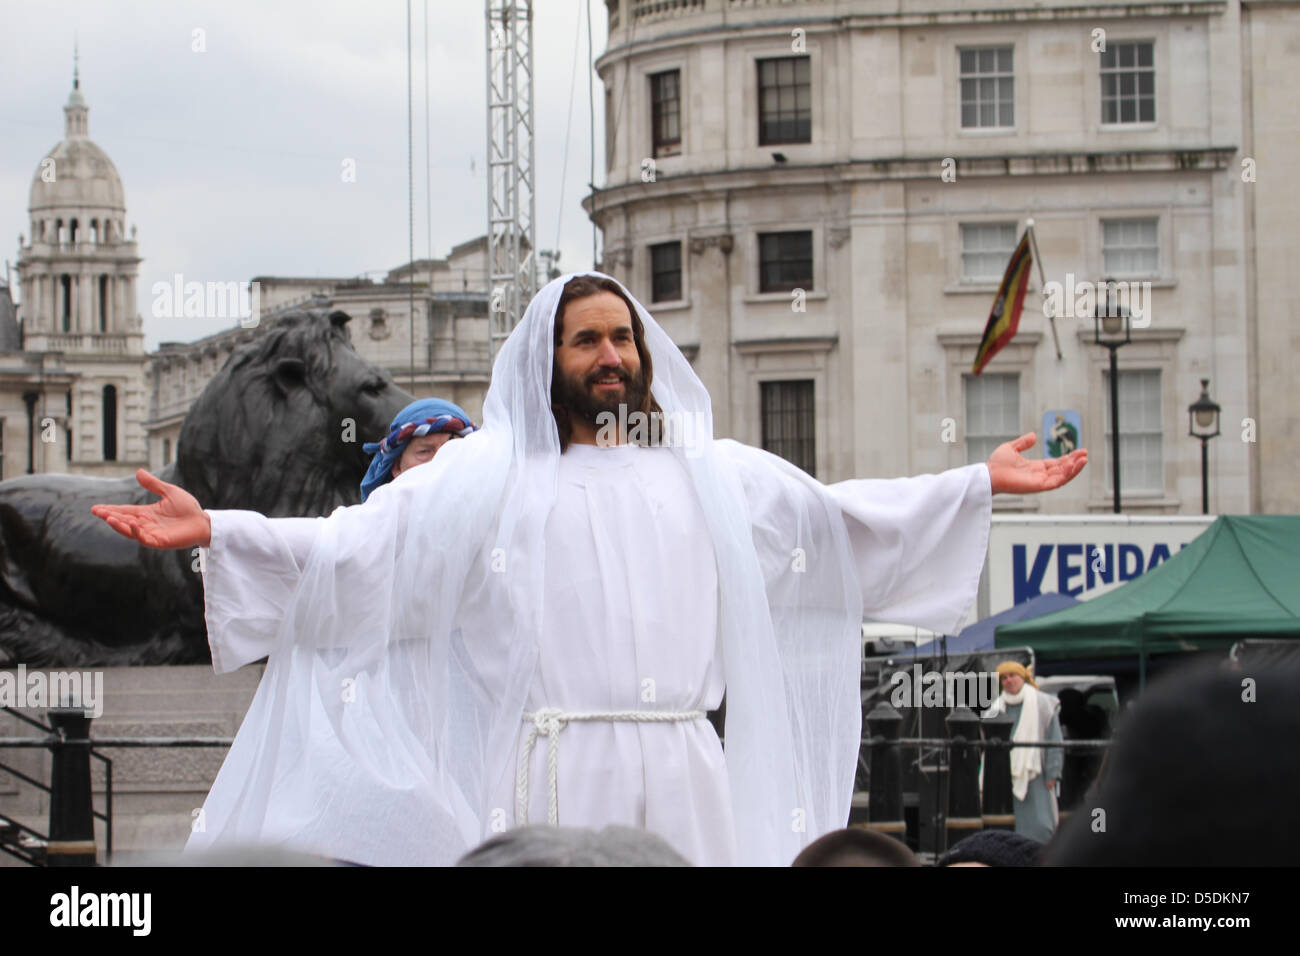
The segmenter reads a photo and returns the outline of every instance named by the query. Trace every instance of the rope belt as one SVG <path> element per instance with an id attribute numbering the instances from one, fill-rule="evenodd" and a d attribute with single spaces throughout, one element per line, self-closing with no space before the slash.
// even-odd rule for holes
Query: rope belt
<path id="1" fill-rule="evenodd" d="M 659 711 L 566 712 L 556 708 L 543 708 L 533 712 L 524 712 L 523 719 L 532 723 L 520 755 L 517 779 L 516 800 L 516 820 L 520 826 L 528 823 L 529 768 L 538 735 L 548 736 L 548 823 L 553 826 L 558 826 L 558 745 L 560 732 L 567 723 L 581 721 L 639 722 L 656 723 L 691 721 L 706 718 L 706 712 L 697 710 L 680 712 Z"/>

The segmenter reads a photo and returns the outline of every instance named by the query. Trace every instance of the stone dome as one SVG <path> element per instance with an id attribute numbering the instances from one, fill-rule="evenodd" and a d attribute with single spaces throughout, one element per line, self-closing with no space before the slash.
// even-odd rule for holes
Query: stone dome
<path id="1" fill-rule="evenodd" d="M 87 136 L 88 107 L 77 83 L 64 108 L 66 118 L 65 138 L 45 154 L 34 175 L 29 196 L 29 209 L 32 214 L 58 209 L 98 209 L 119 213 L 125 213 L 125 196 L 122 181 L 114 165 L 105 152 Z M 47 159 L 53 159 L 53 181 L 47 181 L 44 172 L 49 166 Z"/>

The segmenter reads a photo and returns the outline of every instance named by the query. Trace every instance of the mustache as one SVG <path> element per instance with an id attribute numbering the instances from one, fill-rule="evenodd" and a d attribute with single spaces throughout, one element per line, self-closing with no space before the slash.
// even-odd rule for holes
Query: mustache
<path id="1" fill-rule="evenodd" d="M 631 376 L 627 369 L 619 368 L 611 368 L 599 370 L 587 376 L 584 380 L 584 385 L 589 387 L 601 379 L 612 375 L 616 375 L 622 383 L 627 384 L 631 382 Z"/>

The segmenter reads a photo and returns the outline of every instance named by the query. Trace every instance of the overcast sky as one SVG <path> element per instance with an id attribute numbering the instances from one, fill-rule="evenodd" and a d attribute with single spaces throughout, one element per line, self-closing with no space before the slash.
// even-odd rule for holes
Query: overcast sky
<path id="1" fill-rule="evenodd" d="M 136 224 L 142 258 L 137 295 L 149 349 L 161 341 L 189 341 L 233 324 L 219 320 L 151 317 L 151 285 L 181 272 L 187 281 L 246 281 L 257 275 L 336 276 L 382 273 L 408 260 L 407 87 L 407 4 L 402 0 L 203 0 L 181 3 L 170 0 L 4 0 L 0 36 L 0 258 L 16 262 L 18 234 L 29 234 L 28 193 L 41 158 L 61 139 L 72 76 L 74 33 L 80 44 L 81 87 L 89 106 L 89 135 L 111 157 L 126 187 L 127 229 Z M 536 0 L 534 36 L 538 247 L 560 247 L 565 271 L 592 265 L 592 228 L 580 205 L 590 178 L 586 6 L 590 2 L 595 56 L 604 50 L 606 10 L 598 0 Z M 486 231 L 485 22 L 482 0 L 427 0 L 432 251 L 435 257 Z M 415 155 L 415 258 L 424 258 L 429 247 L 425 176 L 424 0 L 412 0 Z M 356 183 L 342 182 L 343 159 L 356 159 Z M 203 29 L 206 52 L 193 52 L 195 29 Z M 601 109 L 596 110 L 596 142 L 603 142 Z M 598 105 L 603 87 L 592 73 Z"/>

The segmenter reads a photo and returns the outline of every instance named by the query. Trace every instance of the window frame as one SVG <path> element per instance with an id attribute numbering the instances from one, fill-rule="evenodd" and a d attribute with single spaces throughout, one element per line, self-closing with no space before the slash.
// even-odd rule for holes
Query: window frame
<path id="1" fill-rule="evenodd" d="M 1097 89 L 1098 93 L 1098 117 L 1101 128 L 1116 129 L 1155 127 L 1159 121 L 1157 81 L 1159 70 L 1157 59 L 1157 42 L 1155 37 L 1138 37 L 1114 39 L 1107 37 L 1106 51 L 1098 51 Z M 1147 97 L 1137 88 L 1141 80 L 1134 80 L 1137 118 L 1131 120 L 1122 120 L 1124 95 L 1118 88 L 1123 83 L 1117 79 L 1117 89 L 1114 99 L 1117 119 L 1106 120 L 1106 106 L 1109 98 L 1105 89 L 1107 76 L 1114 75 L 1118 77 L 1125 73 L 1140 75 L 1147 72 L 1151 77 L 1151 91 L 1149 95 L 1152 115 L 1148 120 L 1141 117 L 1141 100 Z M 1140 51 L 1134 54 L 1135 65 L 1129 67 L 1108 67 L 1103 64 L 1103 57 L 1114 50 L 1117 63 L 1119 58 L 1118 48 L 1132 46 L 1140 48 L 1143 44 L 1151 48 L 1151 63 L 1149 67 L 1139 65 Z"/>
<path id="2" fill-rule="evenodd" d="M 759 436 L 761 449 L 781 457 L 816 479 L 817 459 L 817 383 L 815 378 L 778 378 L 759 381 Z M 775 393 L 777 386 L 807 386 L 807 405 L 790 409 L 776 409 L 769 411 L 768 396 Z M 794 429 L 797 433 L 801 426 L 806 426 L 807 434 L 802 436 L 775 438 L 768 438 L 769 418 L 780 415 L 798 416 Z M 798 443 L 803 451 L 798 457 L 810 467 L 784 454 L 775 447 L 783 444 Z"/>
<path id="3" fill-rule="evenodd" d="M 1020 234 L 1020 223 L 1016 220 L 990 220 L 980 221 L 960 220 L 958 224 L 958 282 L 971 285 L 984 285 L 1000 283 L 1011 257 L 1017 246 Z M 994 227 L 1003 228 L 1010 227 L 1011 242 L 996 273 L 969 277 L 966 273 L 966 259 L 968 252 L 966 245 L 966 229 L 988 229 Z M 971 254 L 990 255 L 989 250 L 971 251 Z"/>
<path id="4" fill-rule="evenodd" d="M 1165 373 L 1160 366 L 1142 365 L 1118 368 L 1121 409 L 1120 430 L 1121 451 L 1120 458 L 1122 499 L 1131 495 L 1141 498 L 1163 497 L 1167 492 L 1167 457 L 1163 426 L 1167 411 L 1165 399 Z M 1124 398 L 1122 391 L 1125 379 L 1132 381 L 1134 376 L 1155 374 L 1157 383 L 1155 392 L 1158 403 L 1155 426 L 1136 430 L 1130 425 L 1126 425 L 1123 410 Z M 1123 447 L 1124 439 L 1141 436 L 1150 438 L 1153 434 L 1159 441 L 1160 453 L 1156 469 L 1160 483 L 1158 487 L 1134 486 L 1130 480 L 1131 473 L 1123 474 L 1126 455 Z M 1101 371 L 1102 436 L 1107 462 L 1103 472 L 1103 488 L 1107 496 L 1113 496 L 1113 463 L 1109 461 L 1112 449 L 1109 367 L 1103 367 Z"/>
<path id="5" fill-rule="evenodd" d="M 956 87 L 957 129 L 963 133 L 992 133 L 1014 131 L 1016 127 L 1016 105 L 1015 42 L 956 45 Z M 1011 83 L 1011 121 L 1008 125 L 1001 122 L 1001 109 L 1002 101 L 996 92 L 1000 87 L 995 85 L 996 122 L 992 125 L 965 125 L 963 111 L 964 103 L 963 84 L 966 79 L 992 79 L 996 80 L 1009 79 Z M 1009 51 L 1012 60 L 1011 69 L 1006 73 L 996 70 L 990 74 L 979 73 L 965 74 L 962 68 L 962 57 L 964 53 L 996 52 Z M 977 109 L 977 120 L 981 101 L 977 98 L 975 102 Z"/>
<path id="6" fill-rule="evenodd" d="M 791 55 L 755 57 L 755 85 L 757 133 L 757 147 L 811 144 L 813 139 L 814 107 L 812 57 L 809 53 Z M 797 66 L 802 63 L 807 69 L 806 83 L 807 91 L 807 137 L 796 136 L 767 138 L 764 111 L 764 89 L 774 88 L 779 91 L 784 88 L 779 82 L 773 87 L 764 87 L 764 65 L 791 61 L 796 64 L 796 75 L 790 88 L 794 90 L 795 105 L 793 120 L 775 119 L 766 122 L 799 124 L 798 90 L 802 86 L 797 75 Z M 778 107 L 778 116 L 784 112 Z"/>
<path id="7" fill-rule="evenodd" d="M 755 233 L 757 252 L 756 258 L 758 273 L 757 289 L 759 294 L 788 294 L 797 289 L 802 289 L 808 293 L 816 291 L 816 232 L 810 228 L 791 230 L 787 229 Z M 768 263 L 764 256 L 764 240 L 806 234 L 808 243 L 808 261 L 807 285 L 795 280 L 792 284 L 767 285 L 767 268 Z M 775 261 L 779 263 L 800 262 L 804 259 L 782 257 Z"/>
<path id="8" fill-rule="evenodd" d="M 1022 399 L 1023 393 L 1020 370 L 1015 369 L 1007 369 L 990 372 L 987 371 L 978 376 L 968 372 L 962 375 L 963 440 L 966 446 L 966 464 L 976 464 L 987 461 L 993 449 L 1006 442 L 1016 438 L 1023 433 L 1020 429 L 1023 419 Z M 983 385 L 995 379 L 1011 379 L 1016 400 L 1012 424 L 1007 431 L 972 433 L 971 426 L 971 384 L 977 382 Z M 983 442 L 995 441 L 988 453 L 973 458 L 971 452 L 971 439 Z"/>
<path id="9" fill-rule="evenodd" d="M 649 295 L 648 301 L 657 306 L 667 303 L 676 303 L 685 300 L 685 252 L 683 239 L 669 239 L 647 245 L 647 264 Z M 675 296 L 662 298 L 658 297 L 655 256 L 656 250 L 661 250 L 674 245 L 677 249 L 677 292 Z"/>
<path id="10" fill-rule="evenodd" d="M 1162 255 L 1162 218 L 1159 214 L 1143 215 L 1124 214 L 1120 215 L 1105 215 L 1104 213 L 1098 216 L 1098 249 L 1101 273 L 1105 278 L 1125 279 L 1130 278 L 1137 279 L 1156 280 L 1162 278 L 1164 259 Z M 1124 271 L 1108 267 L 1106 237 L 1107 225 L 1111 223 L 1127 223 L 1153 223 L 1155 234 L 1155 266 L 1150 272 Z M 1119 247 L 1125 249 L 1142 249 L 1147 247 Z"/>
<path id="11" fill-rule="evenodd" d="M 683 113 L 682 80 L 682 71 L 680 67 L 673 67 L 648 74 L 651 135 L 651 148 L 650 155 L 656 159 L 677 156 L 682 154 L 684 117 Z M 660 139 L 661 103 L 672 102 L 676 104 L 677 135 L 675 140 Z M 671 101 L 657 99 L 658 85 L 660 80 L 671 75 L 676 75 L 675 98 Z"/>

